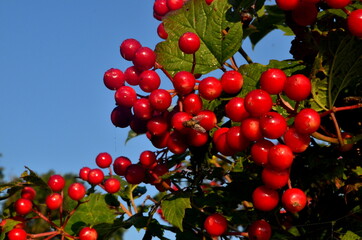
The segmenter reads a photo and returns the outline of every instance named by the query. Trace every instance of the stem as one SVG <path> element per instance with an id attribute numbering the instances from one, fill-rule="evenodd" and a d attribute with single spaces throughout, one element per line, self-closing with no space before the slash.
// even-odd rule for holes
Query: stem
<path id="1" fill-rule="evenodd" d="M 192 74 L 194 74 L 194 72 L 196 64 L 196 55 L 197 54 L 193 53 L 193 61 L 191 71 Z"/>
<path id="2" fill-rule="evenodd" d="M 33 209 L 33 212 L 37 214 L 38 216 L 49 224 L 54 228 L 58 230 L 58 231 L 60 230 L 59 226 L 58 226 L 48 218 L 45 216 L 39 211 L 37 210 L 39 209 Z"/>
<path id="3" fill-rule="evenodd" d="M 328 115 L 328 114 L 335 113 L 339 111 L 349 110 L 361 108 L 362 107 L 362 103 L 360 103 L 358 104 L 349 106 L 339 107 L 334 107 L 331 109 L 320 114 L 320 116 L 321 118 Z"/>
<path id="4" fill-rule="evenodd" d="M 35 238 L 37 238 L 49 236 L 53 237 L 59 234 L 59 232 L 57 231 L 50 231 L 52 232 L 47 232 L 35 234 L 28 234 L 26 235 L 32 239 Z"/>
<path id="5" fill-rule="evenodd" d="M 333 143 L 334 143 L 338 144 L 339 142 L 337 138 L 334 138 L 326 136 L 317 132 L 315 132 L 311 134 L 311 136 L 317 139 L 328 142 Z"/>
<path id="6" fill-rule="evenodd" d="M 344 145 L 344 143 L 341 133 L 339 125 L 337 120 L 335 116 L 335 113 L 331 112 L 333 113 L 330 114 L 335 127 L 338 139 L 339 144 L 342 146 Z"/>
<path id="7" fill-rule="evenodd" d="M 132 213 L 121 203 L 120 202 L 120 206 L 123 211 L 130 217 L 132 216 Z"/>
<path id="8" fill-rule="evenodd" d="M 231 236 L 239 236 L 248 237 L 248 233 L 246 232 L 228 232 L 224 233 L 224 235 Z"/>
<path id="9" fill-rule="evenodd" d="M 230 58 L 231 64 L 231 66 L 233 70 L 238 71 L 238 68 L 234 57 L 232 57 Z"/>
<path id="10" fill-rule="evenodd" d="M 169 78 L 172 83 L 173 83 L 173 78 L 166 69 L 163 68 L 163 66 L 156 62 L 155 65 L 156 68 L 161 69 L 162 72 Z"/>
<path id="11" fill-rule="evenodd" d="M 278 94 L 277 97 L 277 105 L 278 105 L 284 108 L 289 114 L 293 114 L 295 113 L 295 109 L 289 104 L 290 103 L 286 101 L 282 98 L 281 94 Z"/>
<path id="12" fill-rule="evenodd" d="M 134 185 L 134 187 L 133 185 L 129 192 L 129 197 L 133 208 L 136 215 L 138 212 L 138 210 L 136 205 L 134 201 L 133 195 L 133 191 L 137 188 L 138 185 Z"/>
<path id="13" fill-rule="evenodd" d="M 244 58 L 247 62 L 248 64 L 252 64 L 254 62 L 252 60 L 243 49 L 241 46 L 238 51 Z"/>
<path id="14" fill-rule="evenodd" d="M 232 161 L 231 161 L 225 157 L 221 155 L 218 153 L 214 155 L 216 156 L 216 157 L 230 164 L 232 164 Z"/>
<path id="15" fill-rule="evenodd" d="M 77 204 L 74 208 L 69 214 L 65 220 L 62 226 L 64 228 L 67 224 L 67 223 L 71 217 L 75 212 L 78 207 L 82 204 L 86 202 L 77 201 L 79 202 Z"/>

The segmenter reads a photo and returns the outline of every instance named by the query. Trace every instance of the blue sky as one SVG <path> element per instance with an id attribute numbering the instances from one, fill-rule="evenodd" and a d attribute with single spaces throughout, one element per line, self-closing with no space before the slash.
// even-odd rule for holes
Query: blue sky
<path id="1" fill-rule="evenodd" d="M 104 87 L 102 78 L 105 71 L 112 67 L 124 70 L 132 64 L 120 58 L 119 46 L 125 38 L 137 38 L 142 45 L 152 48 L 161 40 L 155 32 L 159 22 L 152 17 L 153 0 L 134 0 L 130 1 L 114 0 L 101 1 L 95 0 L 62 1 L 46 0 L 23 1 L 0 1 L 0 151 L 3 155 L 0 159 L 0 166 L 4 167 L 7 179 L 22 174 L 25 165 L 39 173 L 45 173 L 51 168 L 60 174 L 70 172 L 77 173 L 82 166 L 96 167 L 94 160 L 98 152 L 108 152 L 114 157 L 125 155 L 136 163 L 142 150 L 153 150 L 152 146 L 143 135 L 124 144 L 129 129 L 116 129 L 110 121 L 110 113 L 114 106 L 113 92 Z M 290 38 L 281 38 L 282 34 L 277 31 L 265 39 L 252 51 L 247 41 L 245 45 L 246 50 L 255 62 L 266 63 L 271 59 L 289 59 Z"/>

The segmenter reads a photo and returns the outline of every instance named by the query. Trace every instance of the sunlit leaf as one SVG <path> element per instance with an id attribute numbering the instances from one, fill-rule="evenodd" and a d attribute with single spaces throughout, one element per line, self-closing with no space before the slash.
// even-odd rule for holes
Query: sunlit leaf
<path id="1" fill-rule="evenodd" d="M 195 73 L 205 74 L 213 70 L 221 67 L 225 61 L 235 54 L 241 45 L 242 37 L 242 25 L 237 13 L 232 12 L 230 3 L 226 0 L 219 0 L 214 2 L 212 6 L 207 5 L 204 0 L 197 0 L 193 1 L 188 1 L 183 8 L 171 14 L 164 19 L 164 24 L 168 37 L 166 41 L 160 43 L 156 46 L 157 60 L 171 75 L 182 70 L 191 70 L 193 62 L 193 57 L 189 54 L 185 54 L 178 48 L 178 40 L 183 33 L 188 32 L 194 32 L 200 37 L 201 43 L 200 49 L 196 53 L 196 60 Z"/>

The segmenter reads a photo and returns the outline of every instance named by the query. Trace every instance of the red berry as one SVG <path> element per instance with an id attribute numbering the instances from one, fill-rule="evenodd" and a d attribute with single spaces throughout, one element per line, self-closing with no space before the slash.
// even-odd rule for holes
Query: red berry
<path id="1" fill-rule="evenodd" d="M 261 175 L 264 185 L 272 189 L 278 189 L 283 187 L 286 185 L 287 185 L 289 178 L 289 169 L 284 170 L 280 171 L 276 171 L 272 169 L 268 168 L 264 168 Z"/>
<path id="2" fill-rule="evenodd" d="M 300 111 L 296 116 L 294 120 L 294 126 L 296 130 L 300 133 L 305 134 L 311 134 L 318 130 L 320 125 L 321 120 L 319 115 L 314 109 L 306 108 Z"/>
<path id="3" fill-rule="evenodd" d="M 213 139 L 216 150 L 222 154 L 226 156 L 231 156 L 236 154 L 238 152 L 232 148 L 231 147 L 228 142 L 227 139 L 227 134 L 228 129 L 225 130 L 227 130 L 225 133 L 223 128 L 221 131 L 219 128 L 215 133 Z M 220 131 L 221 133 L 216 134 L 216 132 L 218 132 L 219 129 Z"/>
<path id="4" fill-rule="evenodd" d="M 26 240 L 27 238 L 27 234 L 25 230 L 20 228 L 15 228 L 11 230 L 10 230 L 7 234 L 8 239 L 11 240 Z"/>
<path id="5" fill-rule="evenodd" d="M 118 106 L 114 108 L 111 113 L 111 121 L 114 126 L 122 128 L 125 128 L 129 126 L 132 118 L 132 115 L 131 108 L 122 106 Z"/>
<path id="6" fill-rule="evenodd" d="M 135 86 L 139 84 L 140 78 L 139 78 L 142 71 L 141 71 L 134 66 L 131 66 L 126 69 L 124 73 L 125 81 L 130 85 Z"/>
<path id="7" fill-rule="evenodd" d="M 249 239 L 254 240 L 268 240 L 271 238 L 272 232 L 270 224 L 264 220 L 258 220 L 254 222 L 249 226 L 248 231 Z"/>
<path id="8" fill-rule="evenodd" d="M 99 153 L 96 158 L 96 163 L 98 167 L 103 168 L 107 168 L 111 165 L 113 160 L 112 161 L 112 157 L 109 153 L 105 152 L 101 152 L 103 153 Z"/>
<path id="9" fill-rule="evenodd" d="M 240 122 L 248 117 L 249 117 L 249 113 L 245 110 L 244 103 L 244 99 L 240 97 L 233 97 L 225 106 L 225 113 L 227 117 L 229 117 L 232 121 L 236 122 Z"/>
<path id="10" fill-rule="evenodd" d="M 104 184 L 104 188 L 107 192 L 112 194 L 118 192 L 120 190 L 121 186 L 120 181 L 117 179 L 112 177 L 105 180 Z"/>
<path id="11" fill-rule="evenodd" d="M 201 81 L 198 87 L 198 90 L 201 97 L 207 100 L 213 100 L 217 98 L 221 95 L 222 91 L 222 87 L 221 83 L 217 78 L 213 77 L 207 77 Z"/>
<path id="12" fill-rule="evenodd" d="M 21 198 L 27 199 L 31 201 L 33 201 L 34 200 L 36 195 L 36 191 L 34 190 L 35 189 L 29 186 L 25 186 L 22 190 L 21 193 Z"/>
<path id="13" fill-rule="evenodd" d="M 103 80 L 106 87 L 111 90 L 115 90 L 124 85 L 125 81 L 125 77 L 123 72 L 121 70 L 113 68 L 112 68 L 108 70 L 104 73 L 104 75 Z"/>
<path id="14" fill-rule="evenodd" d="M 228 145 L 234 150 L 238 152 L 240 152 L 246 149 L 249 145 L 250 141 L 246 139 L 242 133 L 240 126 L 234 126 L 230 128 L 226 134 L 226 140 Z"/>
<path id="15" fill-rule="evenodd" d="M 140 47 L 135 53 L 134 57 L 132 61 L 135 67 L 139 69 L 140 70 L 146 70 L 151 68 L 154 67 L 155 62 L 156 60 L 156 56 L 155 52 L 151 49 L 147 47 Z"/>
<path id="16" fill-rule="evenodd" d="M 128 158 L 124 156 L 119 156 L 121 157 L 116 158 L 113 164 L 113 169 L 116 174 L 120 176 L 124 176 L 126 172 L 128 166 L 132 164 L 132 163 L 129 158 Z"/>
<path id="17" fill-rule="evenodd" d="M 79 176 L 82 180 L 87 181 L 88 181 L 88 176 L 90 170 L 92 170 L 88 167 L 84 167 L 82 168 L 81 168 L 79 172 Z"/>
<path id="18" fill-rule="evenodd" d="M 256 141 L 262 138 L 263 137 L 260 126 L 260 121 L 258 118 L 254 118 L 250 117 L 243 120 L 240 125 L 242 133 L 243 133 L 244 137 L 250 141 Z"/>
<path id="19" fill-rule="evenodd" d="M 292 164 L 294 158 L 294 154 L 288 146 L 282 144 L 278 144 L 270 148 L 268 154 L 268 165 L 272 168 L 276 170 L 281 171 L 290 168 Z"/>
<path id="20" fill-rule="evenodd" d="M 132 164 L 128 166 L 125 175 L 126 181 L 130 184 L 140 184 L 143 180 L 144 182 L 145 174 L 145 168 L 142 166 L 138 164 Z"/>
<path id="21" fill-rule="evenodd" d="M 159 37 L 163 39 L 167 39 L 168 38 L 168 34 L 165 29 L 164 24 L 162 21 L 158 26 L 157 29 L 157 33 Z"/>
<path id="22" fill-rule="evenodd" d="M 263 90 L 259 89 L 254 89 L 247 94 L 244 99 L 244 106 L 247 112 L 249 112 L 251 116 L 257 117 L 262 115 L 270 111 L 272 107 L 273 104 L 272 99 L 269 93 Z"/>
<path id="23" fill-rule="evenodd" d="M 78 201 L 82 199 L 85 195 L 86 193 L 86 189 L 84 185 L 80 183 L 73 183 L 69 186 L 68 191 L 68 196 L 72 199 L 76 201 Z"/>
<path id="24" fill-rule="evenodd" d="M 133 106 L 133 112 L 135 117 L 142 120 L 147 120 L 151 118 L 152 118 L 153 112 L 150 102 L 148 98 L 141 98 L 136 100 Z"/>
<path id="25" fill-rule="evenodd" d="M 58 209 L 62 205 L 63 201 L 61 194 L 57 193 L 52 193 L 46 197 L 45 202 L 47 206 L 50 210 L 54 210 Z"/>
<path id="26" fill-rule="evenodd" d="M 331 8 L 340 9 L 345 7 L 351 3 L 351 1 L 349 0 L 325 0 L 325 1 Z"/>
<path id="27" fill-rule="evenodd" d="M 293 127 L 290 127 L 285 133 L 283 137 L 285 145 L 286 145 L 295 153 L 299 153 L 303 152 L 307 149 L 309 145 L 311 140 L 309 135 L 300 133 Z"/>
<path id="28" fill-rule="evenodd" d="M 194 54 L 200 47 L 200 40 L 199 36 L 195 33 L 191 32 L 185 32 L 179 39 L 178 44 L 181 51 L 187 54 Z"/>
<path id="29" fill-rule="evenodd" d="M 184 4 L 184 0 L 166 0 L 166 4 L 169 9 L 173 11 L 182 8 L 183 4 Z"/>
<path id="30" fill-rule="evenodd" d="M 135 39 L 130 38 L 132 39 L 127 39 L 122 42 L 120 46 L 120 53 L 123 58 L 127 60 L 132 61 L 134 57 L 135 53 L 142 45 Z"/>
<path id="31" fill-rule="evenodd" d="M 230 94 L 234 94 L 238 93 L 241 89 L 243 85 L 244 82 L 243 77 L 238 71 L 232 70 L 224 73 L 223 74 L 220 81 L 224 92 Z"/>
<path id="32" fill-rule="evenodd" d="M 170 132 L 166 131 L 160 135 L 153 135 L 151 134 L 149 138 L 153 146 L 160 149 L 165 148 L 167 145 L 168 139 L 170 135 Z"/>
<path id="33" fill-rule="evenodd" d="M 347 24 L 348 28 L 352 35 L 353 35 L 359 38 L 362 38 L 362 9 L 359 9 L 352 11 L 347 18 Z"/>
<path id="34" fill-rule="evenodd" d="M 160 136 L 164 134 L 168 131 L 169 127 L 169 123 L 168 123 L 167 119 L 162 116 L 154 116 L 156 117 L 152 117 L 147 123 L 147 130 L 154 136 Z"/>
<path id="35" fill-rule="evenodd" d="M 26 215 L 32 211 L 33 206 L 32 201 L 28 200 L 30 199 L 21 198 L 14 202 L 14 208 L 17 214 L 20 215 Z"/>
<path id="36" fill-rule="evenodd" d="M 318 13 L 318 10 L 315 4 L 306 2 L 301 2 L 291 13 L 293 21 L 300 26 L 306 26 L 311 25 L 316 21 Z"/>
<path id="37" fill-rule="evenodd" d="M 95 169 L 93 169 L 89 171 L 88 176 L 88 181 L 90 184 L 97 185 L 101 183 L 104 179 L 104 174 L 102 170 L 97 168 Z"/>
<path id="38" fill-rule="evenodd" d="M 298 5 L 300 1 L 301 0 L 276 0 L 276 3 L 279 8 L 286 11 L 295 9 Z"/>
<path id="39" fill-rule="evenodd" d="M 272 210 L 278 205 L 279 201 L 279 196 L 277 191 L 269 188 L 265 186 L 259 186 L 253 191 L 252 196 L 253 204 L 256 209 L 263 211 L 270 211 Z"/>
<path id="40" fill-rule="evenodd" d="M 167 147 L 172 153 L 177 154 L 182 154 L 187 150 L 188 146 L 186 143 L 185 138 L 182 134 L 176 131 L 172 131 L 169 136 L 168 140 L 167 141 Z"/>
<path id="41" fill-rule="evenodd" d="M 143 134 L 147 132 L 147 128 L 146 123 L 147 125 L 147 120 L 140 119 L 136 117 L 133 117 L 130 123 L 130 128 L 137 134 Z"/>
<path id="42" fill-rule="evenodd" d="M 212 129 L 216 126 L 217 122 L 216 114 L 212 111 L 208 110 L 204 110 L 202 111 L 201 111 L 197 114 L 196 118 L 199 122 L 200 125 L 207 131 L 211 130 Z"/>
<path id="43" fill-rule="evenodd" d="M 83 227 L 79 233 L 79 239 L 82 240 L 96 240 L 98 239 L 98 235 L 97 231 L 93 228 L 88 227 L 84 227 L 84 229 Z"/>
<path id="44" fill-rule="evenodd" d="M 264 139 L 260 139 L 253 144 L 251 148 L 251 157 L 254 162 L 259 165 L 263 166 L 267 164 L 268 162 L 268 153 L 270 148 L 274 146 L 274 145 L 271 141 Z"/>
<path id="45" fill-rule="evenodd" d="M 277 112 L 269 112 L 261 116 L 259 121 L 262 134 L 265 138 L 274 139 L 276 139 L 280 137 L 284 134 L 287 129 L 287 123 L 284 117 Z"/>
<path id="46" fill-rule="evenodd" d="M 152 91 L 149 97 L 149 100 L 152 107 L 156 110 L 160 111 L 164 111 L 168 109 L 170 107 L 172 100 L 171 96 L 169 92 L 163 89 L 157 89 L 153 91 Z"/>
<path id="47" fill-rule="evenodd" d="M 143 151 L 140 155 L 140 159 L 139 160 L 142 165 L 146 168 L 152 168 L 156 163 L 157 159 L 156 158 L 156 154 L 154 152 L 146 150 L 147 151 Z"/>
<path id="48" fill-rule="evenodd" d="M 153 91 L 154 90 L 158 89 L 161 83 L 161 80 L 159 76 L 155 71 L 151 70 L 146 70 L 141 73 L 139 77 L 140 78 L 139 83 L 139 87 L 140 87 L 142 91 L 149 93 Z"/>
<path id="49" fill-rule="evenodd" d="M 282 92 L 287 78 L 286 74 L 280 69 L 275 68 L 271 68 L 262 73 L 262 74 L 260 78 L 260 85 L 261 89 L 266 91 L 270 94 L 278 94 Z"/>
<path id="50" fill-rule="evenodd" d="M 310 79 L 305 76 L 302 74 L 296 74 L 287 78 L 286 82 L 284 86 L 284 92 L 289 99 L 296 101 L 301 101 L 307 99 L 311 92 L 311 87 L 312 87 Z"/>
<path id="51" fill-rule="evenodd" d="M 222 215 L 217 213 L 213 213 L 215 214 L 210 215 L 205 219 L 204 223 L 204 227 L 207 233 L 212 236 L 218 236 L 222 235 L 226 232 L 227 228 L 227 222 L 226 218 Z"/>
<path id="52" fill-rule="evenodd" d="M 65 184 L 65 179 L 60 175 L 52 175 L 48 180 L 48 185 L 51 189 L 52 191 L 56 192 L 60 191 L 64 188 Z"/>
<path id="53" fill-rule="evenodd" d="M 192 93 L 190 93 L 184 97 L 183 102 L 184 111 L 187 113 L 195 115 L 199 113 L 202 109 L 203 105 L 202 101 L 198 94 Z"/>
<path id="54" fill-rule="evenodd" d="M 173 84 L 175 89 L 178 94 L 185 95 L 191 93 L 194 89 L 196 79 L 192 73 L 185 71 L 181 71 L 177 73 L 176 73 L 174 77 L 173 78 Z"/>
<path id="55" fill-rule="evenodd" d="M 154 2 L 153 9 L 154 13 L 159 16 L 163 16 L 167 14 L 170 10 L 167 5 L 167 0 L 155 0 Z"/>
<path id="56" fill-rule="evenodd" d="M 172 116 L 171 121 L 172 128 L 180 132 L 184 132 L 186 127 L 185 127 L 184 123 L 192 119 L 193 116 L 192 115 L 185 112 L 177 112 Z"/>
<path id="57" fill-rule="evenodd" d="M 215 0 L 205 0 L 206 4 L 209 5 Z"/>
<path id="58" fill-rule="evenodd" d="M 115 93 L 115 100 L 118 106 L 119 105 L 125 107 L 129 107 L 129 108 L 133 106 L 135 101 L 137 100 L 137 96 L 136 92 L 132 87 L 128 86 L 123 86 L 119 88 L 118 88 L 116 92 Z"/>
<path id="59" fill-rule="evenodd" d="M 194 129 L 189 128 L 186 134 L 186 140 L 187 144 L 191 146 L 198 147 L 202 146 L 206 144 L 209 138 L 209 136 L 207 132 L 201 132 Z"/>
<path id="60" fill-rule="evenodd" d="M 286 210 L 292 213 L 295 213 L 300 211 L 303 210 L 306 205 L 307 201 L 307 198 L 305 194 L 301 189 L 297 188 L 290 188 L 292 189 L 288 189 L 283 193 L 282 198 L 281 200 L 283 205 Z"/>

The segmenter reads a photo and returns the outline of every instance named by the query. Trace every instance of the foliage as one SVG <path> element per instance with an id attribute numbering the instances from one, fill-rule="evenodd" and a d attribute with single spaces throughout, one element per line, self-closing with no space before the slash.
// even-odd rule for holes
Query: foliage
<path id="1" fill-rule="evenodd" d="M 324 1 L 317 2 L 318 14 L 312 24 L 302 26 L 297 24 L 292 11 L 283 11 L 276 5 L 265 4 L 265 1 L 215 0 L 210 4 L 203 0 L 188 0 L 182 7 L 163 16 L 155 16 L 161 19 L 168 37 L 156 45 L 155 52 L 157 57 L 154 70 L 161 71 L 174 84 L 174 75 L 181 71 L 189 71 L 198 79 L 205 75 L 221 78 L 220 74 L 232 70 L 239 72 L 243 77 L 243 87 L 235 93 L 223 92 L 214 99 L 202 98 L 202 109 L 214 112 L 217 122 L 208 130 L 197 112 L 182 123 L 184 133 L 179 133 L 175 125 L 168 128 L 166 144 L 162 144 L 161 137 L 152 135 L 145 126 L 150 118 L 140 120 L 128 108 L 118 117 L 131 129 L 126 141 L 145 132 L 157 150 L 153 151 L 158 160 L 151 166 L 141 162 L 135 163 L 145 171 L 132 173 L 133 181 L 128 180 L 127 172 L 116 177 L 109 166 L 109 173 L 103 182 L 90 186 L 85 197 L 80 202 L 66 198 L 62 210 L 52 212 L 49 217 L 40 217 L 48 223 L 46 230 L 29 232 L 44 232 L 52 230 L 70 239 L 75 239 L 82 227 L 89 226 L 97 230 L 100 239 L 115 239 L 122 229 L 133 227 L 146 230 L 143 239 L 166 239 L 165 231 L 173 232 L 176 239 L 217 239 L 219 236 L 211 236 L 204 228 L 204 220 L 214 213 L 221 213 L 228 221 L 228 231 L 222 234 L 221 239 L 252 237 L 247 228 L 258 219 L 265 219 L 272 227 L 271 239 L 362 239 L 362 190 L 361 141 L 362 137 L 361 118 L 362 40 L 351 34 L 346 26 L 346 19 L 350 11 L 362 8 L 361 1 L 353 1 L 343 9 L 333 9 Z M 319 114 L 321 122 L 317 130 L 306 134 L 308 141 L 305 150 L 293 152 L 293 164 L 287 168 L 290 180 L 282 187 L 274 190 L 280 198 L 287 188 L 301 188 L 306 196 L 306 205 L 301 211 L 291 212 L 281 200 L 270 212 L 258 209 L 253 198 L 254 189 L 266 183 L 262 178 L 263 170 L 273 165 L 257 165 L 251 149 L 256 140 L 248 141 L 248 145 L 239 150 L 231 147 L 232 141 L 220 148 L 215 133 L 223 128 L 242 127 L 243 120 L 233 121 L 226 113 L 226 106 L 230 100 L 237 97 L 246 99 L 251 91 L 261 88 L 260 78 L 269 69 L 281 69 L 288 77 L 301 74 L 309 78 L 312 88 L 308 97 L 301 101 L 294 101 L 293 97 L 283 92 L 272 94 L 273 105 L 269 111 L 276 112 L 284 117 L 289 127 L 297 128 L 296 118 L 303 108 L 313 109 Z M 290 51 L 294 58 L 281 61 L 272 60 L 266 65 L 254 63 L 243 49 L 244 39 L 249 39 L 254 46 L 275 29 L 283 30 L 286 35 L 294 35 Z M 3 198 L 8 198 L 5 206 L 4 217 L 14 216 L 12 204 L 19 196 L 18 192 L 25 186 L 30 185 L 49 193 L 50 189 L 44 180 L 36 175 L 32 170 L 28 169 L 18 180 L 0 185 Z M 201 47 L 193 54 L 187 54 L 179 49 L 179 39 L 186 32 L 194 32 L 200 37 Z M 170 91 L 176 103 L 161 113 L 155 110 L 152 116 L 169 119 L 177 113 L 183 111 L 185 96 L 177 92 L 176 87 Z M 121 182 L 121 190 L 114 193 L 95 192 L 98 187 L 105 189 L 105 180 L 112 176 Z M 201 144 L 192 143 L 199 135 L 187 138 L 191 131 L 206 134 L 206 141 Z M 16 224 L 9 220 L 2 229 L 0 240 L 5 238 L 5 234 Z M 145 196 L 148 187 L 154 186 L 161 192 L 155 196 Z M 284 134 L 272 140 L 273 144 L 286 144 L 286 138 Z M 199 93 L 202 80 L 197 80 L 192 93 Z M 247 63 L 237 65 L 236 60 L 240 54 Z M 147 184 L 147 188 L 136 184 L 135 177 Z M 155 168 L 162 165 L 167 167 L 167 171 L 161 173 Z M 159 223 L 154 216 L 159 214 L 167 223 Z M 36 200 L 41 208 L 46 194 Z M 144 202 L 137 206 L 135 202 L 136 198 L 144 198 Z M 40 216 L 36 210 L 29 217 Z M 127 112 L 134 116 L 128 118 Z M 113 166 L 116 173 L 115 160 Z"/>

